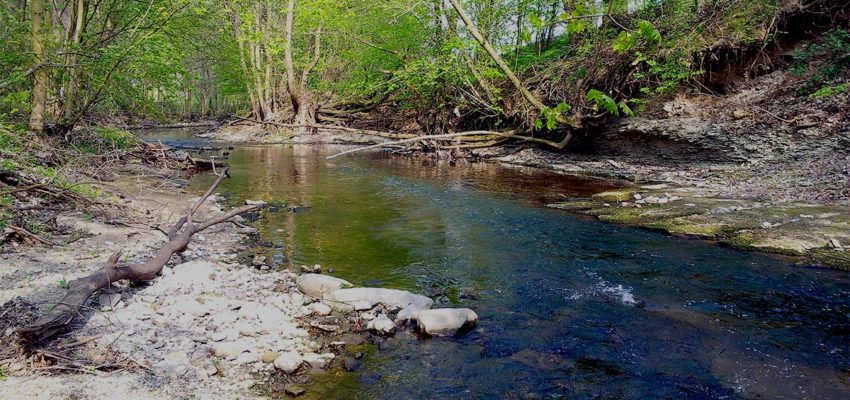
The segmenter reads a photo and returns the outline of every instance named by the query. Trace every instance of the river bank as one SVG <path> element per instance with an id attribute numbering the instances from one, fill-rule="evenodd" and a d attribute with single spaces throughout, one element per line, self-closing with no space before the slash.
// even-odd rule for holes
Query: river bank
<path id="1" fill-rule="evenodd" d="M 322 267 L 282 264 L 264 256 L 258 230 L 240 216 L 194 235 L 187 250 L 172 258 L 157 277 L 143 284 L 117 282 L 94 296 L 91 303 L 80 310 L 80 316 L 60 337 L 24 350 L 16 343 L 14 329 L 26 325 L 52 306 L 70 282 L 96 270 L 116 248 L 124 251 L 122 262 L 142 262 L 167 241 L 166 228 L 198 200 L 185 172 L 138 162 L 129 162 L 100 171 L 110 176 L 109 191 L 100 195 L 101 207 L 61 212 L 56 217 L 57 228 L 48 238 L 54 245 L 48 249 L 18 244 L 3 254 L 0 272 L 0 331 L 3 351 L 0 355 L 0 391 L 15 398 L 74 397 L 109 400 L 117 393 L 134 398 L 207 398 L 242 399 L 301 395 L 314 375 L 325 370 L 340 372 L 356 369 L 368 344 L 418 324 L 421 334 L 449 334 L 475 323 L 478 317 L 470 310 L 429 310 L 434 301 L 406 291 L 380 288 L 357 288 L 342 279 L 322 274 Z M 197 212 L 206 221 L 230 209 L 229 200 L 215 194 Z M 254 220 L 268 213 L 295 213 L 277 203 L 247 218 Z M 456 319 L 456 325 L 446 325 L 443 315 Z"/>
<path id="2" fill-rule="evenodd" d="M 737 248 L 792 256 L 802 265 L 850 269 L 850 156 L 846 149 L 850 146 L 850 97 L 840 96 L 814 98 L 799 95 L 796 89 L 806 81 L 784 69 L 734 84 L 721 96 L 682 93 L 650 104 L 642 116 L 601 122 L 594 132 L 578 135 L 569 151 L 557 152 L 531 144 L 515 143 L 477 149 L 443 150 L 413 146 L 413 155 L 452 161 L 488 162 L 508 166 L 532 167 L 567 175 L 609 180 L 626 188 L 618 197 L 600 193 L 595 202 L 588 198 L 565 199 L 554 207 L 597 217 L 601 220 L 662 231 L 681 236 L 712 240 Z M 208 133 L 215 140 L 228 142 L 314 144 L 319 143 L 360 145 L 393 141 L 385 138 L 327 129 L 312 135 L 288 135 L 272 125 L 233 125 Z"/>

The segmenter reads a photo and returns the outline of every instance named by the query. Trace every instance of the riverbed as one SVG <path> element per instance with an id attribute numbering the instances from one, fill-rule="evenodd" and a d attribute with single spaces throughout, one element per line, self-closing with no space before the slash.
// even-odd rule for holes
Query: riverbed
<path id="1" fill-rule="evenodd" d="M 575 178 L 528 168 L 508 168 L 490 164 L 451 164 L 372 152 L 329 160 L 325 157 L 341 150 L 337 147 L 274 145 L 234 145 L 228 155 L 232 176 L 219 189 L 234 204 L 257 198 L 293 210 L 267 213 L 255 224 L 276 267 L 318 264 L 356 285 L 400 288 L 427 295 L 446 307 L 470 307 L 481 316 L 476 328 L 461 337 L 422 339 L 405 332 L 365 349 L 361 367 L 355 371 L 317 373 L 305 397 L 311 398 L 750 398 L 837 399 L 850 397 L 847 374 L 850 369 L 850 286 L 847 272 L 794 267 L 788 259 L 724 248 L 713 244 L 614 225 L 547 208 L 545 204 L 616 188 L 616 183 Z M 157 137 L 167 143 L 198 143 L 181 134 L 166 133 Z M 200 174 L 191 181 L 191 188 L 201 191 L 211 178 Z"/>

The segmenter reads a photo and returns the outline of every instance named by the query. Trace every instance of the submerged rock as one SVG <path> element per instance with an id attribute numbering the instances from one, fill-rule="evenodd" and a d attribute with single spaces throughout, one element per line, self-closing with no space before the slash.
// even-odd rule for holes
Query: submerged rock
<path id="1" fill-rule="evenodd" d="M 313 297 L 321 299 L 328 293 L 339 289 L 352 287 L 353 285 L 347 281 L 330 276 L 317 274 L 302 274 L 296 279 L 296 283 L 300 291 Z"/>
<path id="2" fill-rule="evenodd" d="M 354 309 L 368 310 L 378 304 L 382 304 L 387 307 L 398 308 L 406 308 L 413 305 L 422 309 L 429 309 L 433 304 L 433 300 L 427 297 L 402 290 L 379 288 L 351 288 L 349 289 L 338 289 L 326 294 L 325 299 L 330 300 L 332 307 L 344 312 L 348 312 Z"/>
<path id="3" fill-rule="evenodd" d="M 424 310 L 419 312 L 417 316 L 417 322 L 421 331 L 430 335 L 453 335 L 466 328 L 473 326 L 478 321 L 478 315 L 470 309 L 466 308 L 458 309 L 444 309 Z"/>

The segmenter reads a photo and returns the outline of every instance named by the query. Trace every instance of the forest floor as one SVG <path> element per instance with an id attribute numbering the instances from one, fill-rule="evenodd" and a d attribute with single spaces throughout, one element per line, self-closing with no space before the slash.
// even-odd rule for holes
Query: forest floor
<path id="1" fill-rule="evenodd" d="M 67 332 L 44 344 L 25 351 L 16 344 L 13 329 L 30 323 L 62 295 L 68 282 L 100 268 L 112 252 L 121 248 L 127 262 L 144 261 L 169 239 L 164 231 L 197 199 L 186 192 L 186 181 L 179 172 L 136 163 L 128 163 L 107 172 L 114 173 L 109 206 L 103 208 L 103 214 L 94 215 L 87 210 L 61 212 L 56 221 L 69 234 L 48 236 L 55 243 L 67 243 L 49 247 L 7 247 L 0 258 L 0 383 L 0 397 L 12 399 L 70 398 L 113 399 L 118 394 L 131 399 L 200 398 L 240 399 L 257 397 L 255 385 L 271 378 L 276 358 L 297 353 L 305 363 L 321 368 L 335 358 L 308 330 L 312 319 L 309 299 L 296 288 L 293 272 L 272 270 L 261 260 L 252 261 L 245 252 L 257 230 L 225 222 L 193 236 L 188 251 L 173 257 L 160 275 L 148 283 L 130 285 L 117 283 L 95 295 L 92 307 L 85 307 Z M 221 198 L 213 198 L 198 211 L 203 219 L 223 213 Z M 292 376 L 286 382 L 296 382 L 307 378 Z"/>

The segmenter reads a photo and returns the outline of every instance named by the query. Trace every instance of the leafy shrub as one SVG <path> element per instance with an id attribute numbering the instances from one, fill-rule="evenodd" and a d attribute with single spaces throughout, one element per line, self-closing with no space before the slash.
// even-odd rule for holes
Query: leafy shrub
<path id="1" fill-rule="evenodd" d="M 794 62 L 791 69 L 792 73 L 799 76 L 808 76 L 807 80 L 801 87 L 798 92 L 802 95 L 810 94 L 814 97 L 827 97 L 833 94 L 842 92 L 840 87 L 828 88 L 823 85 L 850 70 L 850 32 L 838 28 L 827 32 L 822 43 L 808 43 L 793 54 Z M 833 93 L 834 89 L 839 91 Z"/>

